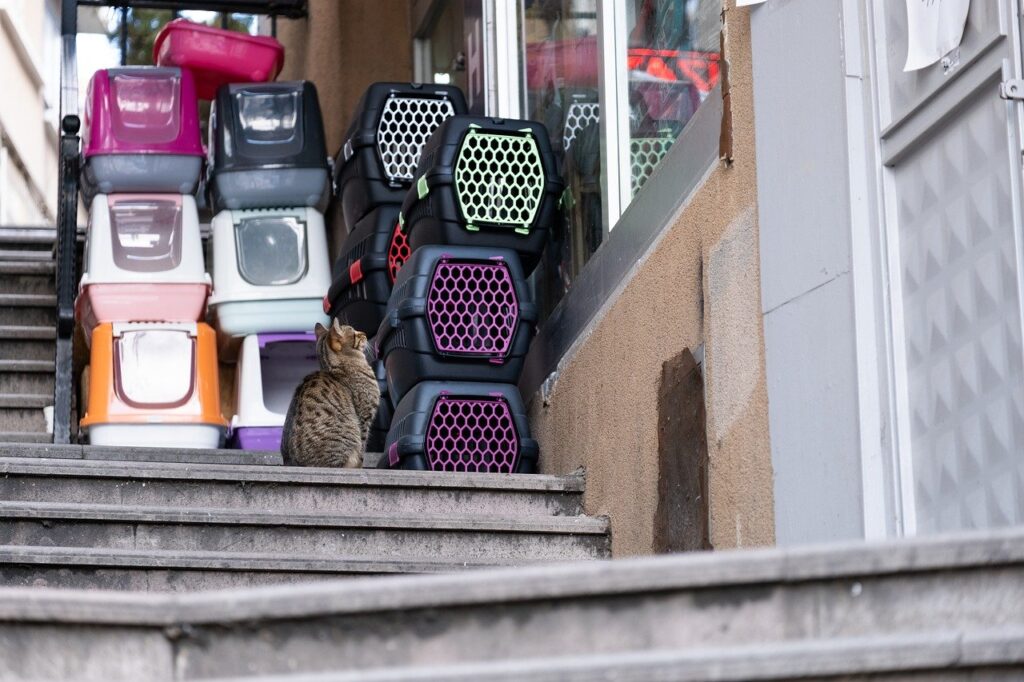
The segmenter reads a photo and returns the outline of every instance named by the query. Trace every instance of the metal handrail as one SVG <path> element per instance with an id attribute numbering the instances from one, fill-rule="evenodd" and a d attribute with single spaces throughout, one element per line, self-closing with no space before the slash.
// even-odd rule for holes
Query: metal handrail
<path id="1" fill-rule="evenodd" d="M 81 120 L 78 114 L 77 35 L 77 7 L 109 6 L 114 7 L 231 12 L 300 18 L 307 14 L 307 0 L 61 0 L 61 34 L 62 38 L 60 119 L 61 123 L 59 172 L 56 258 L 57 328 L 54 395 L 53 442 L 60 444 L 70 443 L 72 438 L 71 407 L 74 388 L 73 366 L 74 306 L 78 283 L 77 238 Z"/>

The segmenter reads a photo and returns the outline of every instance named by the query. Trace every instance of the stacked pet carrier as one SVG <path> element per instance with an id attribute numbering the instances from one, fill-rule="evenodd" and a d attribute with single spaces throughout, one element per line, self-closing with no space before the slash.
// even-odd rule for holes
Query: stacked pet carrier
<path id="1" fill-rule="evenodd" d="M 135 67 L 97 71 L 89 84 L 84 122 L 82 184 L 89 210 L 84 269 L 75 311 L 90 347 L 90 373 L 81 427 L 91 443 L 105 445 L 173 445 L 183 447 L 218 447 L 228 425 L 220 411 L 216 346 L 213 331 L 202 322 L 211 282 L 205 271 L 198 215 L 194 197 L 203 159 L 195 85 L 190 71 L 177 68 Z"/>
<path id="2" fill-rule="evenodd" d="M 328 322 L 322 310 L 322 295 L 331 283 L 323 210 L 330 195 L 329 173 L 322 121 L 316 89 L 310 82 L 220 85 L 211 111 L 206 199 L 215 213 L 211 224 L 214 290 L 209 303 L 210 316 L 217 331 L 223 360 L 238 360 L 236 376 L 237 413 L 232 420 L 232 446 L 254 449 L 278 449 L 287 408 L 293 391 L 305 375 L 318 369 L 312 330 L 317 322 Z"/>
<path id="3" fill-rule="evenodd" d="M 524 405 L 516 386 L 538 317 L 525 279 L 539 261 L 550 232 L 561 218 L 557 202 L 563 190 L 546 131 L 538 123 L 466 116 L 453 106 L 453 114 L 438 124 L 421 149 L 394 225 L 379 223 L 376 240 L 349 239 L 334 269 L 335 279 L 326 304 L 332 316 L 366 327 L 379 320 L 371 354 L 395 411 L 385 438 L 383 466 L 421 470 L 526 473 L 535 471 L 539 448 L 530 435 Z M 378 181 L 389 169 L 380 136 L 390 129 L 386 105 L 378 104 L 380 90 L 395 86 L 377 85 L 368 92 L 357 118 L 363 136 L 346 144 L 346 162 L 340 168 L 337 198 L 343 203 L 348 185 Z M 386 303 L 353 285 L 353 279 L 364 280 L 371 266 L 386 273 L 397 271 Z M 408 259 L 397 269 L 387 257 L 394 235 L 401 236 Z M 357 198 L 340 207 L 345 222 L 358 213 Z M 354 161 L 358 145 L 367 150 L 366 159 Z M 445 88 L 444 95 L 451 102 L 462 101 Z M 360 200 L 372 194 L 360 190 Z M 376 260 L 365 260 L 371 250 Z M 408 90 L 394 97 L 409 97 Z"/>

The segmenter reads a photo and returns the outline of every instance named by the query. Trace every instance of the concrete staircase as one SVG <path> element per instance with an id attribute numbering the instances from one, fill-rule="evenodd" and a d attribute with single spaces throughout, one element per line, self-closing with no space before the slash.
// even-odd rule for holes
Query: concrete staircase
<path id="1" fill-rule="evenodd" d="M 207 464 L 0 456 L 0 585 L 148 590 L 192 590 L 391 573 L 427 573 L 483 567 L 604 558 L 609 554 L 608 521 L 581 515 L 583 477 L 521 476 L 295 468 L 257 464 Z M 52 448 L 56 453 L 67 455 L 67 448 Z"/>
<path id="2" fill-rule="evenodd" d="M 707 553 L 658 558 L 483 571 L 437 576 L 411 576 L 191 594 L 146 594 L 0 589 L 0 679 L 97 680 L 464 680 L 721 680 L 1021 680 L 1024 670 L 1024 530 L 978 536 L 803 549 Z"/>
<path id="3" fill-rule="evenodd" d="M 47 432 L 43 408 L 53 402 L 55 343 L 55 314 L 54 261 L 53 248 L 56 234 L 53 228 L 20 228 L 0 227 L 0 442 L 48 442 L 53 439 Z"/>

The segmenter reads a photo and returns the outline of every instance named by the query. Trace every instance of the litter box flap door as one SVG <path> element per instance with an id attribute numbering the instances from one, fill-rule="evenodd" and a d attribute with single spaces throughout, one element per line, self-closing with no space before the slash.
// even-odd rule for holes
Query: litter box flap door
<path id="1" fill-rule="evenodd" d="M 123 328 L 114 325 L 114 378 L 117 395 L 125 404 L 138 409 L 169 409 L 179 407 L 189 402 L 195 392 L 196 334 L 194 325 L 171 326 Z"/>
<path id="2" fill-rule="evenodd" d="M 314 334 L 302 335 L 285 335 L 260 335 L 261 377 L 261 384 L 264 406 L 267 411 L 283 416 L 286 414 L 293 394 L 306 376 L 320 369 L 316 351 L 316 338 Z"/>
<path id="3" fill-rule="evenodd" d="M 175 69 L 131 70 L 114 70 L 110 71 L 110 81 L 112 105 L 111 118 L 113 135 L 119 142 L 131 145 L 159 145 L 174 142 L 181 134 L 181 73 Z"/>
<path id="4" fill-rule="evenodd" d="M 239 151 L 243 156 L 256 159 L 270 157 L 283 162 L 302 153 L 304 144 L 303 123 L 303 102 L 300 89 L 264 86 L 257 88 L 243 88 L 234 92 L 234 106 L 237 113 L 237 129 L 239 133 Z"/>
<path id="5" fill-rule="evenodd" d="M 179 195 L 144 196 L 134 199 L 129 195 L 108 198 L 111 227 L 112 253 L 115 266 L 123 270 L 142 273 L 166 272 L 178 268 L 182 259 L 182 203 Z"/>
<path id="6" fill-rule="evenodd" d="M 239 274 L 249 284 L 257 286 L 277 286 L 294 284 L 304 277 L 308 267 L 306 222 L 297 216 L 257 216 L 243 218 L 235 224 L 235 244 Z"/>

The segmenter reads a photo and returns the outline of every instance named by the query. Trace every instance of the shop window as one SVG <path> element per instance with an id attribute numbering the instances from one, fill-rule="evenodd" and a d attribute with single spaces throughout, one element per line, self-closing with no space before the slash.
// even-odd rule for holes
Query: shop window
<path id="1" fill-rule="evenodd" d="M 544 313 L 552 310 L 631 201 L 642 200 L 642 189 L 699 107 L 718 83 L 720 71 L 721 0 L 521 0 L 521 33 L 525 116 L 546 124 L 567 190 L 562 202 L 566 217 L 564 232 L 555 235 L 534 281 Z M 615 149 L 616 167 L 607 165 L 609 148 Z"/>

